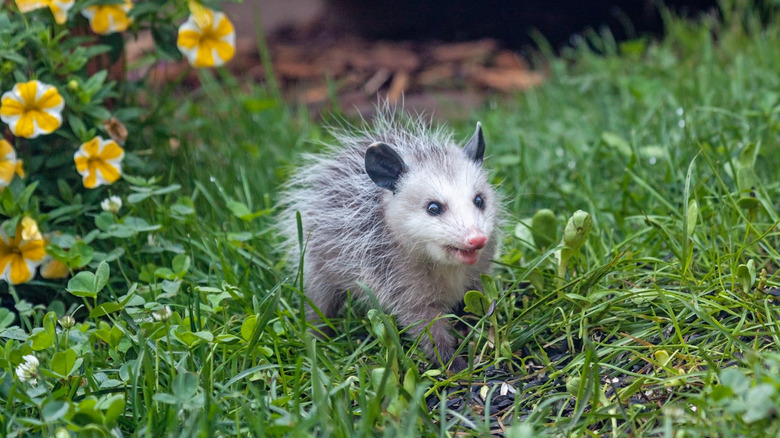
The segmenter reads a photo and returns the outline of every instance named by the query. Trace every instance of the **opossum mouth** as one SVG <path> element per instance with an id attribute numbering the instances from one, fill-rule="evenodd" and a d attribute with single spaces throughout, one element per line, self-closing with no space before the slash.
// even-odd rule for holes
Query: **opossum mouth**
<path id="1" fill-rule="evenodd" d="M 472 265 L 476 263 L 479 257 L 479 249 L 463 249 L 452 246 L 446 246 L 445 248 L 452 258 L 460 262 L 465 264 Z"/>

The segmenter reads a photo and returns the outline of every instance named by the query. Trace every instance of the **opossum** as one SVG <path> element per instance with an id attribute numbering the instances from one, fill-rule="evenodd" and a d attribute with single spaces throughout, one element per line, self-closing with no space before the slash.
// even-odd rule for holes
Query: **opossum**
<path id="1" fill-rule="evenodd" d="M 303 261 L 303 285 L 305 294 L 325 318 L 335 317 L 345 301 L 347 294 L 370 305 L 371 301 L 360 284 L 368 288 L 385 311 L 393 315 L 412 337 L 422 336 L 419 344 L 434 365 L 439 360 L 457 372 L 468 366 L 462 357 L 453 357 L 457 347 L 451 324 L 440 318 L 453 310 L 469 290 L 481 288 L 480 274 L 489 272 L 496 248 L 496 234 L 500 209 L 499 200 L 482 166 L 485 145 L 480 123 L 470 140 L 461 148 L 454 143 L 451 133 L 442 128 L 431 127 L 424 118 L 380 106 L 372 124 L 364 121 L 361 126 L 331 129 L 336 143 L 321 154 L 306 156 L 305 163 L 284 186 L 281 204 L 281 227 L 291 261 L 299 259 L 296 211 L 300 212 L 305 246 Z M 307 319 L 318 322 L 319 312 L 309 305 Z"/>

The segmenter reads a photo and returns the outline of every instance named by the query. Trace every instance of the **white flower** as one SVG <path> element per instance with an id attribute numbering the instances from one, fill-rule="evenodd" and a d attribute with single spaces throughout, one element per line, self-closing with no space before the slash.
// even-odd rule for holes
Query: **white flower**
<path id="1" fill-rule="evenodd" d="M 37 9 L 45 7 L 49 7 L 55 18 L 55 21 L 59 24 L 64 24 L 67 20 L 67 15 L 68 11 L 74 4 L 76 0 L 16 0 L 16 4 L 20 11 L 20 12 L 25 13 Z"/>
<path id="2" fill-rule="evenodd" d="M 189 17 L 187 21 L 180 26 L 176 45 L 194 67 L 216 67 L 222 65 L 233 57 L 235 52 L 235 34 L 233 25 L 224 13 L 215 11 L 200 5 L 196 2 L 191 2 L 190 7 L 193 13 Z"/>
<path id="3" fill-rule="evenodd" d="M 122 206 L 122 201 L 120 197 L 116 196 L 110 196 L 110 197 L 102 201 L 100 205 L 103 211 L 110 212 L 114 214 L 118 213 Z"/>
<path id="4" fill-rule="evenodd" d="M 116 181 L 121 177 L 122 171 L 121 164 L 124 157 L 124 149 L 112 140 L 106 140 L 99 136 L 81 145 L 74 155 L 74 160 L 79 174 L 82 175 L 84 186 L 89 189 L 95 188 L 101 185 L 110 185 Z"/>
<path id="5" fill-rule="evenodd" d="M 125 31 L 133 21 L 127 16 L 128 12 L 132 9 L 133 5 L 132 0 L 124 0 L 123 3 L 107 5 L 100 5 L 90 6 L 81 11 L 82 15 L 89 20 L 90 26 L 95 33 L 102 35 L 106 35 L 112 33 Z"/>
<path id="6" fill-rule="evenodd" d="M 169 320 L 172 314 L 170 307 L 166 305 L 158 309 L 152 313 L 152 317 L 157 321 L 163 322 Z"/>
<path id="7" fill-rule="evenodd" d="M 56 87 L 36 80 L 15 84 L 12 90 L 3 93 L 0 103 L 0 119 L 7 124 L 15 136 L 29 138 L 34 138 L 44 134 L 50 134 L 59 128 L 62 123 L 61 113 L 64 107 L 64 101 Z"/>
<path id="8" fill-rule="evenodd" d="M 75 320 L 71 315 L 64 315 L 64 316 L 60 318 L 58 322 L 64 328 L 62 329 L 68 330 L 75 326 L 76 321 Z"/>
<path id="9" fill-rule="evenodd" d="M 24 362 L 17 367 L 16 372 L 18 377 L 21 382 L 30 381 L 30 385 L 37 386 L 37 375 L 39 364 L 38 359 L 33 355 L 23 355 Z"/>

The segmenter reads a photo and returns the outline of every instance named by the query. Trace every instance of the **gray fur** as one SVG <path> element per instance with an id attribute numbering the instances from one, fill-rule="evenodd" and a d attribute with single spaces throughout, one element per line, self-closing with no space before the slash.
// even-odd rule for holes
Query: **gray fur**
<path id="1" fill-rule="evenodd" d="M 450 323 L 440 317 L 451 312 L 467 291 L 481 288 L 480 274 L 488 272 L 495 251 L 499 201 L 481 165 L 484 143 L 479 125 L 468 151 L 456 145 L 449 132 L 428 126 L 423 119 L 397 113 L 383 106 L 371 126 L 367 122 L 358 128 L 332 130 L 337 145 L 320 154 L 307 156 L 304 164 L 287 183 L 282 194 L 280 225 L 291 261 L 298 261 L 298 244 L 295 212 L 300 211 L 306 243 L 303 278 L 305 293 L 326 318 L 335 317 L 343 305 L 348 289 L 357 300 L 368 301 L 358 282 L 370 288 L 385 311 L 394 315 L 413 337 L 419 336 L 429 327 L 430 336 L 423 334 L 420 345 L 434 364 L 440 359 L 445 363 L 452 359 L 457 346 Z M 368 147 L 381 142 L 402 158 L 403 169 L 389 187 L 383 170 L 379 172 L 383 184 L 373 182 L 366 171 Z M 473 265 L 451 259 L 446 245 L 462 247 L 481 240 L 480 236 L 488 238 Z M 425 211 L 431 201 L 441 202 L 444 214 L 432 216 Z M 485 201 L 484 211 L 477 208 L 473 198 L 479 193 Z M 452 369 L 463 369 L 466 364 L 462 358 L 454 358 Z M 317 321 L 318 314 L 310 308 L 308 318 Z"/>

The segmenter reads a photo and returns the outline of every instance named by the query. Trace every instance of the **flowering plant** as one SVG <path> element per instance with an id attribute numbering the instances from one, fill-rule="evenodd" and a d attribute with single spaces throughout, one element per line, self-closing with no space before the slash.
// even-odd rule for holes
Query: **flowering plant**
<path id="1" fill-rule="evenodd" d="M 145 61 L 174 57 L 197 68 L 221 66 L 232 58 L 235 48 L 235 34 L 229 18 L 218 10 L 218 2 L 183 1 L 148 2 L 127 0 L 15 0 L 0 9 L 0 146 L 0 189 L 11 188 L 0 195 L 5 200 L 0 207 L 0 218 L 8 222 L 3 227 L 3 248 L 18 248 L 14 230 L 24 216 L 36 221 L 43 231 L 63 233 L 68 237 L 47 241 L 46 259 L 60 261 L 70 272 L 100 262 L 99 258 L 74 263 L 68 255 L 71 246 L 79 242 L 93 248 L 100 239 L 87 242 L 77 236 L 89 235 L 95 225 L 81 215 L 67 216 L 57 214 L 75 199 L 83 204 L 82 212 L 99 211 L 101 201 L 107 197 L 106 190 L 121 202 L 121 193 L 129 188 L 115 185 L 126 172 L 142 174 L 155 167 L 144 162 L 133 152 L 149 142 L 148 135 L 156 135 L 154 120 L 166 120 L 159 114 L 150 114 L 137 104 L 144 95 L 143 76 L 133 82 L 128 79 L 123 58 L 124 44 L 138 34 L 147 32 L 153 36 L 158 50 Z M 31 263 L 29 257 L 24 265 L 30 272 L 22 273 L 20 264 L 5 263 L 19 268 L 4 272 L 2 278 L 14 285 L 31 281 L 41 263 Z"/>
<path id="2" fill-rule="evenodd" d="M 102 334 L 106 316 L 134 303 L 116 301 L 116 292 L 137 281 L 157 282 L 153 262 L 169 265 L 171 258 L 182 250 L 169 247 L 156 252 L 148 249 L 160 224 L 150 223 L 149 217 L 170 222 L 153 212 L 154 197 L 178 191 L 178 183 L 160 188 L 160 151 L 148 145 L 169 145 L 175 132 L 167 125 L 174 105 L 154 105 L 166 97 L 147 92 L 145 68 L 161 60 L 180 62 L 195 68 L 220 66 L 232 58 L 235 46 L 234 28 L 216 1 L 64 0 L 10 0 L 0 4 L 0 305 L 0 383 L 16 385 L 16 393 L 47 391 L 62 404 L 65 423 L 78 414 L 94 418 L 90 400 L 78 405 L 70 399 L 77 394 L 80 399 L 100 388 L 91 380 L 87 392 L 81 391 L 81 376 L 75 378 L 82 360 L 97 360 L 88 350 Z M 144 33 L 154 37 L 155 51 L 146 55 L 141 66 L 128 66 L 124 59 L 125 43 Z M 86 424 L 90 434 L 112 435 L 117 418 L 105 415 L 98 426 Z M 171 308 L 158 303 L 138 314 L 153 321 L 152 309 L 163 309 L 153 317 L 171 319 Z M 39 406 L 24 394 L 9 403 L 33 413 Z M 57 320 L 64 331 L 79 332 L 79 346 L 57 335 Z M 111 405 L 117 416 L 125 400 L 109 397 L 100 401 Z M 178 219 L 192 213 L 189 202 L 181 202 Z M 49 436 L 54 432 L 44 424 L 30 433 Z M 109 278 L 110 264 L 126 277 Z M 145 252 L 142 264 L 126 256 Z M 62 392 L 62 385 L 72 384 L 74 389 Z M 175 275 L 184 276 L 185 268 L 175 270 Z M 68 423 L 72 430 L 80 432 L 76 423 Z M 151 300 L 159 299 L 156 292 L 146 297 Z"/>

